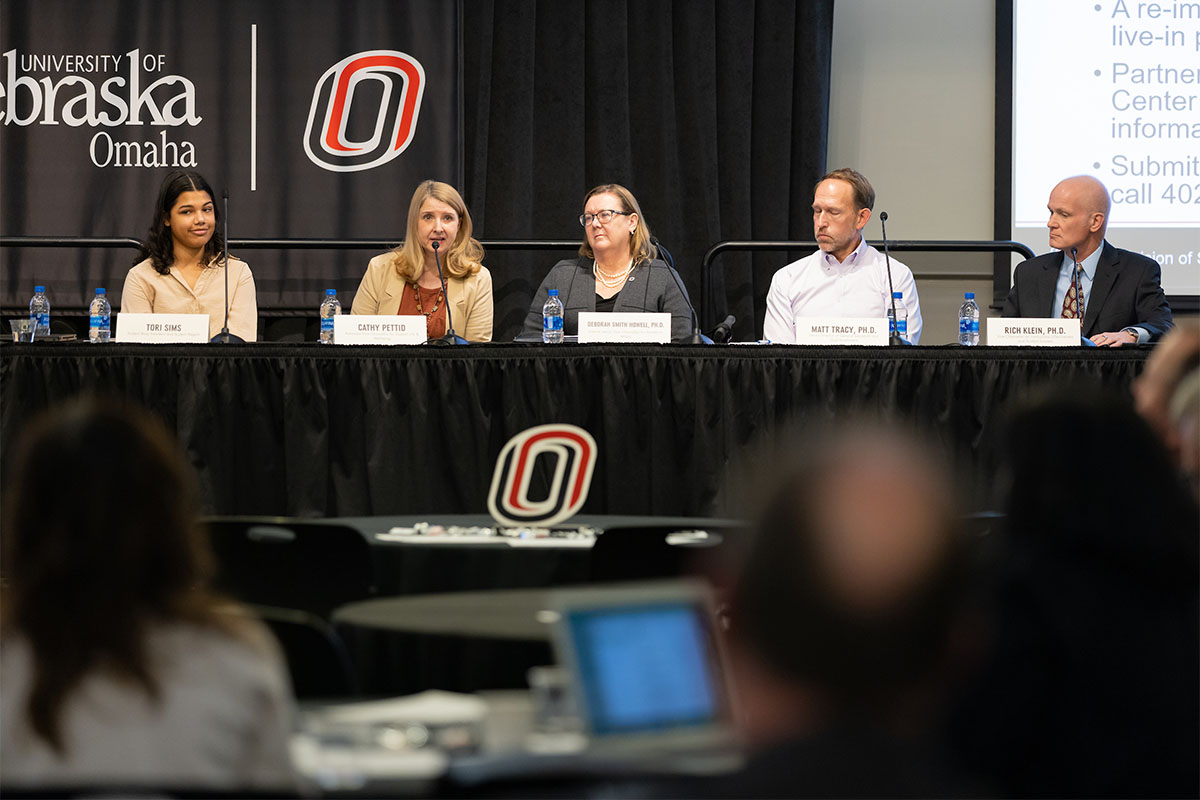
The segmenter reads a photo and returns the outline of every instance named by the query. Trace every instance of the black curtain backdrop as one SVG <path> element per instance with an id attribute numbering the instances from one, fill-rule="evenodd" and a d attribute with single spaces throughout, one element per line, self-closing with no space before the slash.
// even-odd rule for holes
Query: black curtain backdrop
<path id="1" fill-rule="evenodd" d="M 705 309 L 700 309 L 700 260 L 711 243 L 731 238 L 811 238 L 811 188 L 825 170 L 833 0 L 682 0 L 589 2 L 554 0 L 471 0 L 463 6 L 466 197 L 481 235 L 488 238 L 582 239 L 578 218 L 587 189 L 611 181 L 628 186 L 638 199 L 651 230 L 669 247 L 707 330 L 731 312 L 738 317 L 737 338 L 758 338 L 764 309 L 754 309 L 753 298 L 765 295 L 772 273 L 785 263 L 780 253 L 753 261 L 749 256 L 722 256 Z M 495 277 L 495 339 L 508 340 L 518 332 L 534 291 L 553 263 L 571 252 L 533 254 L 492 251 L 485 260 Z"/>
<path id="2" fill-rule="evenodd" d="M 650 227 L 672 251 L 693 299 L 700 306 L 700 258 L 711 243 L 728 238 L 810 238 L 810 188 L 825 168 L 833 0 L 678 0 L 587 2 L 580 0 L 471 0 L 459 4 L 370 0 L 333 4 L 312 0 L 220 0 L 194 19 L 188 4 L 65 0 L 43 4 L 5 3 L 0 40 L 19 54 L 165 53 L 165 69 L 143 75 L 143 84 L 167 71 L 196 81 L 201 127 L 170 128 L 169 139 L 195 141 L 200 170 L 218 187 L 231 186 L 231 236 L 401 238 L 407 199 L 418 179 L 435 176 L 461 184 L 481 238 L 582 239 L 577 219 L 585 191 L 600 182 L 622 182 L 638 196 Z M 105 129 L 117 140 L 156 140 L 161 131 L 153 126 L 104 128 L 3 125 L 3 234 L 144 237 L 151 199 L 165 169 L 98 167 L 88 159 L 88 138 Z M 421 58 L 430 77 L 411 153 L 385 167 L 359 173 L 328 173 L 311 164 L 300 149 L 309 104 L 320 72 L 348 53 L 375 48 L 397 48 Z M 133 252 L 89 249 L 41 251 L 4 248 L 3 306 L 23 308 L 36 280 L 49 286 L 56 312 L 82 311 L 95 286 L 106 285 L 115 300 Z M 264 317 L 292 308 L 316 308 L 322 288 L 334 286 L 348 308 L 370 252 L 242 252 L 254 268 Z M 739 339 L 757 338 L 763 311 L 753 306 L 786 256 L 723 256 L 701 317 L 707 329 L 734 312 Z M 515 336 L 535 289 L 554 261 L 571 253 L 494 251 L 486 259 L 495 277 L 496 339 Z M 250 23 L 258 23 L 258 190 L 248 192 L 248 62 Z M 461 99 L 435 77 L 461 75 Z M 97 82 L 118 73 L 92 73 Z"/>
<path id="3" fill-rule="evenodd" d="M 796 422 L 831 420 L 854 409 L 910 420 L 949 452 L 963 485 L 963 505 L 986 508 L 997 483 L 1000 422 L 1005 409 L 1040 384 L 1087 383 L 1126 395 L 1148 352 L 1139 348 L 829 348 L 782 346 L 746 347 L 494 344 L 471 347 L 358 347 L 270 344 L 231 348 L 202 345 L 0 344 L 0 476 L 7 476 L 14 442 L 31 417 L 42 409 L 82 393 L 111 394 L 138 402 L 163 419 L 197 468 L 207 513 L 342 516 L 484 512 L 495 460 L 509 438 L 537 424 L 575 424 L 593 434 L 598 452 L 592 487 L 582 514 L 710 515 L 724 470 L 747 444 Z M 83 474 L 83 465 L 64 465 L 65 481 Z"/>
<path id="4" fill-rule="evenodd" d="M 0 232 L 6 235 L 126 237 L 145 239 L 159 185 L 176 160 L 204 175 L 218 194 L 228 188 L 231 238 L 359 238 L 398 241 L 403 238 L 409 200 L 416 184 L 427 177 L 461 183 L 458 6 L 445 0 L 213 0 L 200 4 L 183 0 L 20 0 L 0 3 L 0 80 L 7 88 L 0 109 Z M 314 162 L 305 152 L 307 125 L 318 85 L 326 71 L 351 55 L 382 50 L 403 52 L 421 64 L 426 78 L 411 143 L 397 158 L 363 171 L 333 171 Z M 126 272 L 135 261 L 136 250 L 2 248 L 0 303 L 8 310 L 27 305 L 35 282 L 46 284 L 55 314 L 82 313 L 97 286 L 106 287 L 117 311 Z M 254 271 L 260 313 L 283 307 L 302 308 L 314 318 L 325 288 L 337 288 L 347 308 L 372 254 L 364 251 L 235 250 Z M 133 79 L 143 93 L 164 76 L 188 81 L 194 88 L 196 122 L 157 122 L 144 106 L 135 121 L 102 95 L 109 91 L 129 107 Z M 379 121 L 384 83 L 369 78 L 358 83 L 345 105 L 346 136 L 355 141 L 369 140 Z M 85 111 L 83 82 L 91 84 L 95 111 L 116 124 L 71 124 Z M 130 165 L 109 156 L 109 140 L 123 147 L 136 145 L 140 156 Z M 178 81 L 154 90 L 151 96 L 160 108 L 183 90 Z M 43 81 L 57 87 L 52 111 L 43 101 Z M 158 145 L 165 139 L 171 144 L 149 159 L 147 145 Z M 117 66 L 93 60 L 106 53 L 121 58 Z M 194 160 L 182 156 L 184 142 L 195 148 Z M 127 52 L 139 51 L 138 64 L 131 70 Z M 402 82 L 389 83 L 394 103 Z"/>

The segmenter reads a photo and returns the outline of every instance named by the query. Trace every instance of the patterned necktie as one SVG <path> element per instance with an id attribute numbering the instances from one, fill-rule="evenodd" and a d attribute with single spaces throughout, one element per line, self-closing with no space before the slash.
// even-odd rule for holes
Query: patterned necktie
<path id="1" fill-rule="evenodd" d="M 1063 318 L 1074 319 L 1082 318 L 1081 305 L 1079 269 L 1077 266 L 1073 271 L 1071 284 L 1064 298 L 1063 304 L 1060 316 Z"/>

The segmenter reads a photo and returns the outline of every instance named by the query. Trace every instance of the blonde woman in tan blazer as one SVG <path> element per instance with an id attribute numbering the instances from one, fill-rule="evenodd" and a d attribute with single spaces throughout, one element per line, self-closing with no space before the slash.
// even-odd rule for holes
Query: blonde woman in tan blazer
<path id="1" fill-rule="evenodd" d="M 425 316 L 428 337 L 435 340 L 447 332 L 446 306 L 448 296 L 455 332 L 470 342 L 486 342 L 492 339 L 493 309 L 491 273 L 482 265 L 484 249 L 472 235 L 472 221 L 460 193 L 446 183 L 426 180 L 417 187 L 410 204 L 405 241 L 395 250 L 372 258 L 355 296 L 351 314 L 418 314 Z M 443 295 L 435 260 L 434 243 L 446 280 L 446 291 Z"/>

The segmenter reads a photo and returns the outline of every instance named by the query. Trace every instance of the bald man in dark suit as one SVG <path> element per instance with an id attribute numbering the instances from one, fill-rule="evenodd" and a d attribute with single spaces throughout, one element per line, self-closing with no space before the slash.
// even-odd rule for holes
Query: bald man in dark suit
<path id="1" fill-rule="evenodd" d="M 1050 194 L 1049 245 L 1059 250 L 1025 261 L 1016 268 L 1013 284 L 1003 310 L 1003 316 L 1044 318 L 1081 315 L 1081 334 L 1099 346 L 1113 347 L 1155 341 L 1173 326 L 1172 314 L 1161 287 L 1161 269 L 1154 259 L 1114 247 L 1104 240 L 1110 203 L 1107 191 L 1101 182 L 1091 176 L 1075 176 L 1061 181 Z M 1076 288 L 1072 291 L 1076 262 L 1079 266 Z M 1082 289 L 1082 302 L 1076 299 Z"/>

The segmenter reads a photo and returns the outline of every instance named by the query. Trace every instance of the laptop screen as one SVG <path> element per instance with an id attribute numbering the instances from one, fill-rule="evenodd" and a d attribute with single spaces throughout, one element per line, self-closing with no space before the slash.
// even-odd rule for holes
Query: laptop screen
<path id="1" fill-rule="evenodd" d="M 584 703 L 590 731 L 596 735 L 660 731 L 719 723 L 725 717 L 719 664 L 706 605 L 687 598 L 674 598 L 657 602 L 567 609 L 564 620 L 572 643 L 579 694 Z"/>

